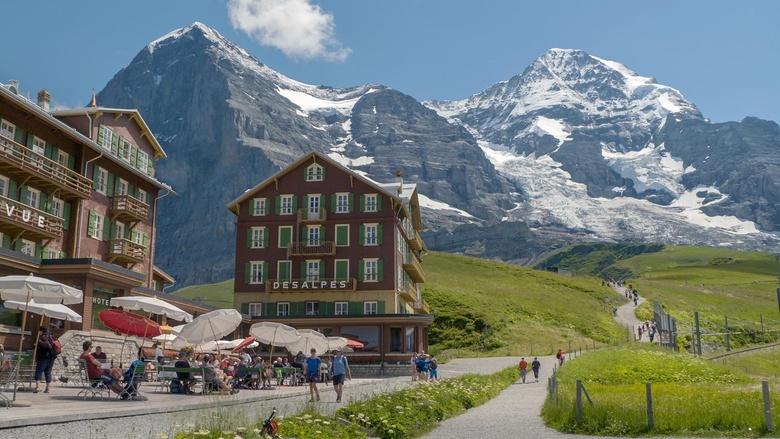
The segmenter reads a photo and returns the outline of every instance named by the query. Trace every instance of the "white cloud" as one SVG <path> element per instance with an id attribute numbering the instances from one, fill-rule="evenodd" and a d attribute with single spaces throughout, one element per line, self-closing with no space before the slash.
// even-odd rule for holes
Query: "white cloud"
<path id="1" fill-rule="evenodd" d="M 351 51 L 335 39 L 334 32 L 335 27 L 333 15 L 323 10 L 317 5 L 311 4 L 309 0 L 228 0 L 229 17 L 233 27 L 244 32 L 258 41 L 260 44 L 277 48 L 289 57 L 303 59 L 321 58 L 332 61 L 344 61 Z"/>

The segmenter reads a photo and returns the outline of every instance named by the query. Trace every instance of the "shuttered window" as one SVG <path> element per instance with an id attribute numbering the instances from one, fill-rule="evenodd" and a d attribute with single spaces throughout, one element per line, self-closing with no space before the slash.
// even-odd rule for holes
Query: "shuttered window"
<path id="1" fill-rule="evenodd" d="M 345 281 L 349 279 L 349 259 L 338 259 L 334 261 L 334 265 L 335 279 L 341 281 Z"/>
<path id="2" fill-rule="evenodd" d="M 290 244 L 292 235 L 292 226 L 279 226 L 278 231 L 278 248 L 288 248 Z"/>
<path id="3" fill-rule="evenodd" d="M 336 246 L 341 247 L 347 247 L 350 245 L 349 238 L 349 224 L 336 224 L 335 227 Z"/>

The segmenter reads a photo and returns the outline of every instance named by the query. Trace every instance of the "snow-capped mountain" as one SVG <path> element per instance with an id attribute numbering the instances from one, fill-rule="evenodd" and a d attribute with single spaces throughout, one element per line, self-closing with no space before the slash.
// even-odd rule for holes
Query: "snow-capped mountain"
<path id="1" fill-rule="evenodd" d="M 780 224 L 778 184 L 780 129 L 772 122 L 747 120 L 741 123 L 709 124 L 679 91 L 639 75 L 621 65 L 574 50 L 551 49 L 521 74 L 462 101 L 421 103 L 401 92 L 376 83 L 341 89 L 305 84 L 275 71 L 206 25 L 195 23 L 153 40 L 97 94 L 100 105 L 139 108 L 170 156 L 158 165 L 159 176 L 174 186 L 179 196 L 163 198 L 158 219 L 158 263 L 179 278 L 179 286 L 224 279 L 233 275 L 234 219 L 224 204 L 307 151 L 318 150 L 376 181 L 390 181 L 399 169 L 405 178 L 418 184 L 429 230 L 424 235 L 429 247 L 523 262 L 574 240 L 593 239 L 702 243 L 766 247 L 778 242 L 769 233 Z M 722 156 L 742 154 L 744 163 L 751 163 L 750 174 L 742 173 Z M 754 184 L 740 186 L 735 178 L 751 178 Z"/>

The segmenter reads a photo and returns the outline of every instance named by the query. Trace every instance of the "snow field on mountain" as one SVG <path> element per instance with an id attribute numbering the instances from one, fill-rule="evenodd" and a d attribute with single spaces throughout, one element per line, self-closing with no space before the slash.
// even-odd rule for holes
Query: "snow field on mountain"
<path id="1" fill-rule="evenodd" d="M 683 161 L 673 157 L 665 149 L 663 144 L 655 145 L 650 143 L 643 149 L 636 151 L 618 152 L 611 149 L 602 143 L 601 155 L 606 159 L 610 166 L 624 178 L 631 179 L 634 183 L 634 187 L 639 194 L 649 190 L 659 190 L 668 192 L 674 195 L 682 193 L 685 189 L 681 183 L 681 179 L 685 172 Z"/>

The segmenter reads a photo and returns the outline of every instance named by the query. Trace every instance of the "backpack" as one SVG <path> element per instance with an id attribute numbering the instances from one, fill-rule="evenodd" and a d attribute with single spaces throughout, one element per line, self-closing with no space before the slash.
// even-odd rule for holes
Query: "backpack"
<path id="1" fill-rule="evenodd" d="M 52 343 L 51 343 L 53 350 L 56 355 L 58 355 L 62 353 L 62 348 L 61 344 L 58 339 L 53 339 Z"/>
<path id="2" fill-rule="evenodd" d="M 175 379 L 171 381 L 170 386 L 170 393 L 175 394 L 183 394 L 185 393 L 183 384 L 177 379 Z"/>

